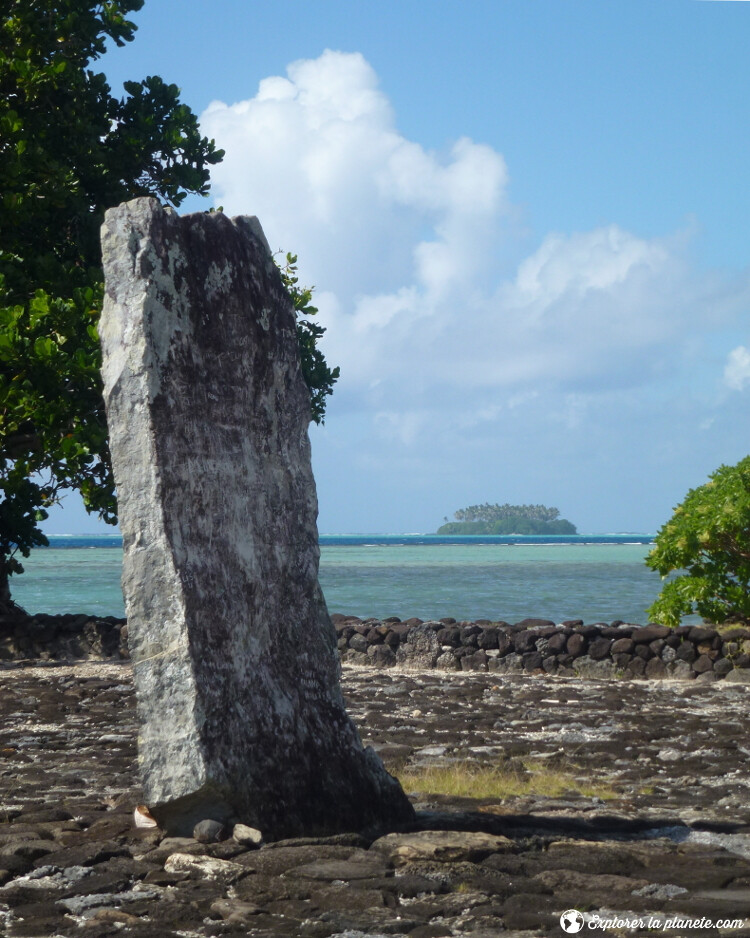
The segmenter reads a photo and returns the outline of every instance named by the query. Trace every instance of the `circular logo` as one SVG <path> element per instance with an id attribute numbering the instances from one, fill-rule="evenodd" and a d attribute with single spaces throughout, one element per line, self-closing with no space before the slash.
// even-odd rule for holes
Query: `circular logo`
<path id="1" fill-rule="evenodd" d="M 571 909 L 562 913 L 560 917 L 560 923 L 563 930 L 569 934 L 575 934 L 581 931 L 585 923 L 584 915 L 576 909 Z"/>

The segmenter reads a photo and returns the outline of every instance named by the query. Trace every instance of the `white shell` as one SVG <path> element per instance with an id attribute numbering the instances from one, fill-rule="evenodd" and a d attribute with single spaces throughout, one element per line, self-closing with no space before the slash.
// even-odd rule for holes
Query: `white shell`
<path id="1" fill-rule="evenodd" d="M 158 826 L 157 821 L 153 818 L 146 805 L 138 805 L 134 810 L 134 822 L 136 827 L 141 828 L 154 828 Z"/>

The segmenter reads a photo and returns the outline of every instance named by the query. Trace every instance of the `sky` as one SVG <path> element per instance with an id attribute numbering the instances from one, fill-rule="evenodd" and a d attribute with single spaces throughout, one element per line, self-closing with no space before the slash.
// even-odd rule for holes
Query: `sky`
<path id="1" fill-rule="evenodd" d="M 314 287 L 328 362 L 342 368 L 323 427 L 310 427 L 322 533 L 432 532 L 457 509 L 480 502 L 541 503 L 555 506 L 583 532 L 655 532 L 688 491 L 722 463 L 733 464 L 750 452 L 750 127 L 748 115 L 750 4 L 693 0 L 357 0 L 145 0 L 134 42 L 98 60 L 116 91 L 124 81 L 157 74 L 181 87 L 182 97 L 227 156 L 212 172 L 212 196 L 185 202 L 181 211 L 201 211 L 215 203 L 231 215 L 257 214 L 272 248 L 298 254 L 301 282 Z M 44 526 L 47 533 L 106 532 L 71 496 Z"/>

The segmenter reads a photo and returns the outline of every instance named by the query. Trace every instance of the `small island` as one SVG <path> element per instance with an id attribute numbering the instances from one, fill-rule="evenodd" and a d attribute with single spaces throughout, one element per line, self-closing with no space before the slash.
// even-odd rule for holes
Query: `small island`
<path id="1" fill-rule="evenodd" d="M 436 533 L 440 535 L 574 535 L 578 532 L 576 526 L 566 519 L 561 519 L 557 508 L 540 505 L 530 505 L 490 504 L 486 503 L 457 510 L 454 514 L 455 521 L 443 524 Z"/>

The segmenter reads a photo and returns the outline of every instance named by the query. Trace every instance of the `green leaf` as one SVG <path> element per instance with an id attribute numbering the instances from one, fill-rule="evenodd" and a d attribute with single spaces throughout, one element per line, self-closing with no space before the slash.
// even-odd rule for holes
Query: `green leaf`
<path id="1" fill-rule="evenodd" d="M 682 616 L 695 613 L 717 623 L 729 620 L 750 621 L 750 455 L 736 465 L 719 467 L 704 486 L 689 491 L 682 503 L 675 508 L 673 516 L 658 532 L 654 546 L 646 558 L 647 565 L 669 580 L 648 613 L 653 619 L 673 626 L 678 624 Z"/>
<path id="2" fill-rule="evenodd" d="M 57 347 L 55 343 L 51 338 L 45 337 L 38 337 L 34 342 L 34 351 L 41 359 L 50 358 L 55 354 Z"/>
<path id="3" fill-rule="evenodd" d="M 103 294 L 99 232 L 105 209 L 137 196 L 148 195 L 177 204 L 188 192 L 207 193 L 210 166 L 222 159 L 213 142 L 201 136 L 195 114 L 179 100 L 179 90 L 157 78 L 127 83 L 124 96 L 112 94 L 105 75 L 91 66 L 111 41 L 120 46 L 133 38 L 135 27 L 126 17 L 143 5 L 143 0 L 107 0 L 102 4 L 81 0 L 41 4 L 14 2 L 0 19 L 0 137 L 4 146 L 0 167 L 0 433 L 0 583 L 23 568 L 14 558 L 45 541 L 37 525 L 46 504 L 53 503 L 66 488 L 87 488 L 86 506 L 114 523 L 116 510 L 99 373 L 100 353 L 97 328 Z M 35 482 L 40 472 L 50 479 L 43 491 Z"/>

